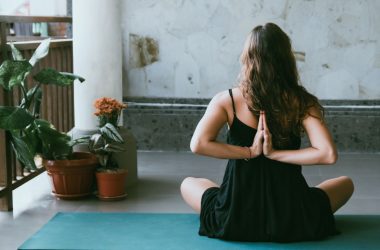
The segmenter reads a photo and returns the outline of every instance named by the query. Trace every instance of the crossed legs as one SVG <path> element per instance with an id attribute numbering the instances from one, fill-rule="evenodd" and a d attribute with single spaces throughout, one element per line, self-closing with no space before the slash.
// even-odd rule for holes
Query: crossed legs
<path id="1" fill-rule="evenodd" d="M 219 187 L 217 184 L 208 179 L 202 178 L 187 177 L 183 181 L 180 188 L 182 196 L 186 203 L 191 207 L 197 212 L 200 213 L 201 207 L 201 199 L 203 194 L 208 188 L 213 187 Z"/>
<path id="2" fill-rule="evenodd" d="M 349 177 L 345 176 L 335 178 L 326 180 L 317 186 L 319 188 L 325 191 L 329 198 L 332 211 L 334 213 L 347 202 L 350 198 L 354 190 L 354 186 L 352 181 Z M 181 193 L 183 198 L 187 204 L 193 208 L 196 212 L 200 213 L 201 207 L 201 199 L 203 194 L 208 188 L 213 187 L 219 187 L 217 184 L 208 179 L 202 178 L 186 177 L 181 185 Z"/>
<path id="3" fill-rule="evenodd" d="M 354 191 L 354 187 L 353 182 L 349 177 L 345 176 L 340 176 L 340 177 L 329 179 L 323 182 L 317 186 L 319 188 L 325 191 L 329 198 L 332 211 L 334 213 L 348 201 L 352 195 Z"/>

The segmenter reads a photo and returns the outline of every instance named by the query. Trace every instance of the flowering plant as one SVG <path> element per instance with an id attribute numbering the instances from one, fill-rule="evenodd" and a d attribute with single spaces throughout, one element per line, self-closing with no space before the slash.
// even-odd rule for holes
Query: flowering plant
<path id="1" fill-rule="evenodd" d="M 127 107 L 127 105 L 122 103 L 121 103 L 115 99 L 106 97 L 96 99 L 94 105 L 96 109 L 96 110 L 94 114 L 98 117 L 99 121 L 99 127 L 103 127 L 106 123 L 110 123 L 117 128 L 117 124 L 122 110 Z"/>
<path id="2" fill-rule="evenodd" d="M 95 115 L 98 116 L 99 122 L 99 128 L 97 132 L 90 137 L 88 146 L 90 152 L 94 153 L 98 158 L 99 162 L 103 169 L 114 169 L 118 168 L 117 163 L 113 157 L 113 153 L 121 152 L 125 150 L 124 145 L 124 141 L 117 129 L 117 125 L 121 112 L 127 106 L 119 102 L 116 99 L 104 97 L 96 100 L 94 106 L 96 109 Z"/>

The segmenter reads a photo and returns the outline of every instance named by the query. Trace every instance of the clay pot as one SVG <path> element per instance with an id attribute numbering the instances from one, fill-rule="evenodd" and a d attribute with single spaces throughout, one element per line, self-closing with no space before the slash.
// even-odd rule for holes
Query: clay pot
<path id="1" fill-rule="evenodd" d="M 52 193 L 57 197 L 63 199 L 78 199 L 92 194 L 94 190 L 95 170 L 98 165 L 98 160 L 95 155 L 85 152 L 73 152 L 73 159 L 67 160 L 43 160 L 43 164 L 46 169 L 51 181 L 52 187 Z"/>
<path id="2" fill-rule="evenodd" d="M 120 200 L 125 198 L 127 194 L 126 193 L 126 181 L 127 171 L 124 169 L 120 169 L 116 171 L 102 171 L 96 172 L 97 185 L 98 189 L 98 198 L 102 200 L 112 201 L 113 200 Z"/>

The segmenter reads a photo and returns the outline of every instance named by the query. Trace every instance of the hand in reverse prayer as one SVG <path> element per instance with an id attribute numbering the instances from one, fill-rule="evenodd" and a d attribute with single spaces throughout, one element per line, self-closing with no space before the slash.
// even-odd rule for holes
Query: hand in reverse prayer
<path id="1" fill-rule="evenodd" d="M 270 154 L 273 153 L 274 150 L 272 144 L 272 136 L 267 125 L 265 112 L 261 112 L 263 113 L 259 115 L 262 116 L 263 128 L 263 135 L 264 139 L 263 146 L 263 153 L 266 157 L 270 158 Z"/>
<path id="2" fill-rule="evenodd" d="M 254 136 L 253 144 L 249 147 L 251 158 L 254 158 L 262 154 L 263 150 L 264 131 L 263 122 L 263 113 L 264 112 L 260 111 L 259 122 L 258 120 L 258 125 L 255 137 Z"/>

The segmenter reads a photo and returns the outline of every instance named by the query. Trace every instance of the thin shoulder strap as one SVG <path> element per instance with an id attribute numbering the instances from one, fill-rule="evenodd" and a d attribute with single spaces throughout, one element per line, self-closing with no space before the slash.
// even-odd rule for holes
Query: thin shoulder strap
<path id="1" fill-rule="evenodd" d="M 236 117 L 236 114 L 234 100 L 232 92 L 232 89 L 229 89 L 229 93 L 230 97 L 231 97 L 233 110 L 233 113 Z"/>

